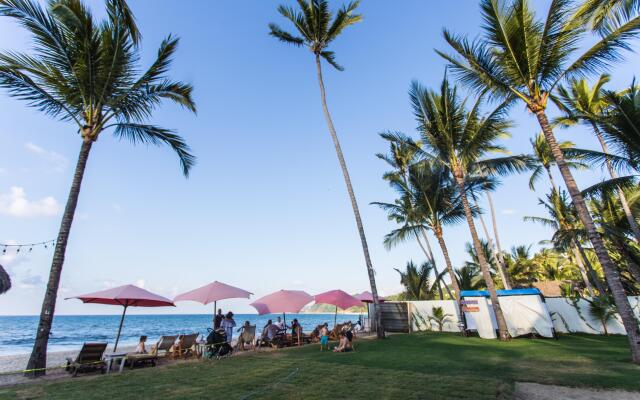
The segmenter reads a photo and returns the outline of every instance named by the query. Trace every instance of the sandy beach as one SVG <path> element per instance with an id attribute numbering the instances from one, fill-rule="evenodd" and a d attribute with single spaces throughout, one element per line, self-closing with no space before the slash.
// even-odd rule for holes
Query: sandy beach
<path id="1" fill-rule="evenodd" d="M 26 367 L 30 354 L 19 354 L 17 355 L 8 355 L 0 356 L 0 386 L 3 385 L 19 383 L 28 380 L 22 377 L 21 371 Z M 64 369 L 67 357 L 75 357 L 80 349 L 73 351 L 67 351 L 49 352 L 47 355 L 47 368 L 53 368 L 48 374 L 52 379 L 66 375 Z M 119 349 L 126 352 L 135 350 L 135 346 L 125 346 Z"/>

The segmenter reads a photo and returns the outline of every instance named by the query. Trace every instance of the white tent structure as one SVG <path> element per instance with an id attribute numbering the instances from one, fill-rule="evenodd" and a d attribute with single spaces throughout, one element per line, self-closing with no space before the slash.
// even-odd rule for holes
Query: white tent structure
<path id="1" fill-rule="evenodd" d="M 497 292 L 502 310 L 504 314 L 510 335 L 514 337 L 532 334 L 550 338 L 554 337 L 554 325 L 541 293 L 538 289 L 515 289 L 513 290 L 498 290 Z M 481 338 L 492 339 L 496 338 L 497 325 L 488 292 L 484 291 L 462 291 L 461 296 L 466 310 L 465 315 L 468 329 L 477 331 Z"/>

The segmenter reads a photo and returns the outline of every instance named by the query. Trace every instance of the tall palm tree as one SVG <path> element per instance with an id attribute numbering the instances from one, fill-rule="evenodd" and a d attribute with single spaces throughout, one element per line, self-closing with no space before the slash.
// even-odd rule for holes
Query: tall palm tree
<path id="1" fill-rule="evenodd" d="M 588 125 L 592 130 L 599 142 L 603 152 L 606 154 L 610 153 L 604 137 L 596 123 L 608 106 L 608 102 L 603 91 L 603 87 L 610 79 L 609 74 L 602 74 L 591 88 L 586 79 L 571 79 L 568 89 L 562 86 L 558 89 L 559 102 L 565 115 L 556 120 L 560 123 L 566 125 L 581 123 Z M 632 213 L 630 206 L 622 189 L 619 186 L 616 191 L 621 204 L 630 227 L 637 242 L 640 243 L 640 229 Z M 611 159 L 607 156 L 606 163 L 609 174 L 612 179 L 618 178 Z"/>
<path id="2" fill-rule="evenodd" d="M 457 77 L 472 88 L 480 92 L 488 92 L 495 98 L 521 100 L 537 119 L 547 141 L 576 209 L 605 273 L 606 278 L 627 331 L 633 362 L 640 363 L 640 335 L 637 322 L 623 288 L 618 271 L 612 262 L 602 239 L 599 235 L 580 191 L 558 145 L 547 115 L 547 101 L 561 82 L 574 77 L 600 72 L 619 58 L 620 50 L 628 48 L 628 40 L 640 31 L 640 17 L 636 17 L 608 33 L 584 53 L 579 53 L 579 42 L 587 37 L 586 22 L 583 18 L 572 18 L 576 4 L 570 0 L 552 0 L 544 20 L 539 20 L 526 0 L 481 0 L 481 10 L 484 21 L 482 36 L 471 42 L 465 37 L 456 36 L 445 30 L 444 37 L 457 55 L 438 53 L 448 61 Z"/>
<path id="3" fill-rule="evenodd" d="M 145 73 L 137 77 L 140 35 L 131 11 L 124 0 L 106 0 L 107 19 L 96 23 L 87 7 L 78 0 L 56 0 L 49 2 L 46 10 L 36 0 L 0 0 L 0 16 L 11 17 L 28 30 L 33 37 L 34 55 L 9 52 L 0 53 L 0 87 L 7 89 L 8 93 L 52 117 L 74 123 L 80 135 L 81 146 L 69 195 L 61 222 L 33 349 L 27 368 L 34 371 L 34 375 L 44 374 L 47 347 L 67 244 L 90 151 L 103 132 L 111 132 L 116 138 L 134 143 L 166 144 L 178 154 L 185 177 L 196 160 L 184 140 L 173 131 L 145 123 L 163 100 L 170 100 L 191 111 L 197 111 L 191 96 L 192 87 L 187 84 L 170 80 L 167 74 L 179 39 L 169 36 L 162 42 L 155 61 Z"/>
<path id="4" fill-rule="evenodd" d="M 592 285 L 593 280 L 601 294 L 605 293 L 605 289 L 597 275 L 586 259 L 584 252 L 580 243 L 580 237 L 583 231 L 583 227 L 575 213 L 574 207 L 569 202 L 565 191 L 560 191 L 552 190 L 546 200 L 540 199 L 539 202 L 546 210 L 550 218 L 529 216 L 525 216 L 523 220 L 542 224 L 555 230 L 551 241 L 557 251 L 568 251 L 570 259 L 572 254 L 579 269 L 586 287 L 592 297 L 594 292 Z"/>
<path id="5" fill-rule="evenodd" d="M 384 337 L 378 294 L 375 279 L 375 273 L 370 257 L 364 229 L 355 195 L 347 167 L 337 134 L 327 105 L 325 88 L 323 80 L 321 61 L 323 59 L 337 70 L 342 71 L 343 67 L 336 62 L 334 52 L 327 50 L 328 46 L 342 33 L 344 29 L 362 20 L 362 15 L 354 13 L 360 1 L 351 2 L 340 9 L 333 16 L 327 0 L 298 0 L 299 10 L 283 5 L 278 6 L 278 12 L 292 23 L 297 31 L 297 35 L 289 33 L 273 23 L 269 24 L 270 34 L 281 41 L 299 47 L 307 47 L 314 55 L 322 105 L 325 119 L 335 148 L 352 206 L 363 250 L 368 275 L 374 302 L 377 327 L 376 331 L 379 338 Z"/>
<path id="6" fill-rule="evenodd" d="M 403 225 L 400 229 L 395 229 L 389 234 L 385 236 L 384 245 L 389 249 L 410 237 L 414 237 L 428 260 L 433 264 L 435 275 L 439 274 L 435 261 L 429 239 L 421 222 L 422 217 L 409 194 L 409 170 L 414 165 L 416 151 L 414 147 L 405 140 L 405 134 L 398 132 L 384 132 L 379 135 L 389 142 L 389 150 L 387 154 L 379 153 L 375 155 L 391 166 L 394 170 L 384 173 L 383 179 L 387 180 L 400 196 L 393 204 L 375 202 L 370 204 L 375 204 L 387 210 L 389 219 Z M 437 285 L 439 295 L 443 300 L 442 284 L 438 280 Z M 450 297 L 452 297 L 449 288 L 445 286 Z"/>
<path id="7" fill-rule="evenodd" d="M 556 161 L 546 140 L 543 134 L 539 133 L 534 138 L 530 140 L 532 148 L 532 153 L 530 156 L 530 161 L 532 172 L 529 182 L 529 188 L 534 191 L 536 182 L 546 173 L 553 190 L 559 190 L 551 172 L 551 168 L 556 165 Z M 565 157 L 565 162 L 568 167 L 574 170 L 579 170 L 586 169 L 589 167 L 582 160 L 581 154 L 575 147 L 575 143 L 568 141 L 562 141 L 557 144 L 563 152 Z"/>
<path id="8" fill-rule="evenodd" d="M 462 204 L 474 247 L 479 255 L 479 265 L 492 301 L 501 340 L 508 340 L 509 334 L 496 292 L 494 283 L 490 274 L 490 266 L 481 250 L 480 240 L 475 226 L 472 208 L 467 195 L 467 184 L 470 177 L 479 170 L 493 174 L 524 170 L 525 164 L 520 157 L 502 157 L 489 160 L 481 159 L 489 152 L 506 152 L 504 148 L 495 142 L 499 139 L 506 137 L 511 123 L 506 117 L 507 106 L 503 103 L 484 117 L 480 110 L 482 100 L 481 95 L 471 109 L 467 110 L 465 102 L 458 96 L 456 86 L 451 87 L 446 75 L 438 92 L 427 90 L 415 81 L 410 90 L 410 96 L 415 116 L 418 122 L 423 146 L 419 148 L 419 155 L 430 162 L 440 163 L 449 171 L 454 182 L 458 187 Z"/>

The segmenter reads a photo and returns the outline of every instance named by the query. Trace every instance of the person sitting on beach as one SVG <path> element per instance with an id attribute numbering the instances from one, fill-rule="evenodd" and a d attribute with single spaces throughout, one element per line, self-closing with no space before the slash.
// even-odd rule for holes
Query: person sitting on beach
<path id="1" fill-rule="evenodd" d="M 288 329 L 289 327 L 285 325 L 282 321 L 281 317 L 277 317 L 277 321 L 273 324 L 280 330 Z"/>
<path id="2" fill-rule="evenodd" d="M 328 323 L 324 323 L 321 328 L 319 332 L 320 338 L 320 351 L 323 351 L 323 347 L 327 346 L 326 347 L 328 351 L 329 349 L 329 336 Z"/>
<path id="3" fill-rule="evenodd" d="M 244 351 L 244 347 L 245 343 L 250 344 L 252 344 L 245 339 L 249 335 L 248 331 L 251 327 L 250 321 L 245 321 L 245 323 L 236 331 L 240 333 L 239 334 L 238 343 L 237 341 L 236 348 L 237 348 L 243 351 Z"/>
<path id="4" fill-rule="evenodd" d="M 295 337 L 299 347 L 301 343 L 303 335 L 303 329 L 297 319 L 293 319 L 291 327 L 292 331 L 292 338 Z"/>
<path id="5" fill-rule="evenodd" d="M 233 318 L 234 314 L 231 311 L 227 313 L 227 314 L 221 323 L 221 324 L 220 328 L 225 330 L 226 338 L 227 343 L 231 344 L 233 336 L 233 329 L 236 325 L 236 323 L 234 319 Z"/>
<path id="6" fill-rule="evenodd" d="M 147 353 L 146 349 L 145 344 L 147 340 L 147 336 L 143 335 L 142 335 L 139 340 L 139 342 L 136 348 L 135 353 L 138 354 L 145 354 Z"/>
<path id="7" fill-rule="evenodd" d="M 349 340 L 347 338 L 345 332 L 340 332 L 339 337 L 340 337 L 339 344 L 338 346 L 334 347 L 333 352 L 347 352 L 352 350 L 350 346 Z"/>

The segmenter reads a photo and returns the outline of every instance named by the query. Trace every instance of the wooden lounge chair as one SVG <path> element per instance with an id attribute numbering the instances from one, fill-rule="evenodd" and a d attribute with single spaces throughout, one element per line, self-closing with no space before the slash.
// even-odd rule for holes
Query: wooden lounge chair
<path id="1" fill-rule="evenodd" d="M 107 347 L 107 343 L 84 343 L 83 346 L 75 359 L 71 358 L 67 358 L 66 371 L 70 373 L 74 376 L 81 372 L 94 371 L 99 370 L 104 374 L 106 370 L 106 364 L 102 359 L 104 353 Z"/>
<path id="2" fill-rule="evenodd" d="M 145 366 L 147 365 L 156 366 L 157 362 L 160 357 L 167 357 L 170 353 L 171 350 L 177 339 L 177 336 L 161 336 L 156 344 L 152 347 L 150 352 L 145 354 L 129 353 L 127 356 L 127 363 L 132 369 L 138 366 Z"/>
<path id="3" fill-rule="evenodd" d="M 159 357 L 164 357 L 168 356 L 170 352 L 178 337 L 176 336 L 161 336 L 156 344 L 151 348 L 151 353 Z"/>
<path id="4" fill-rule="evenodd" d="M 178 343 L 173 346 L 173 353 L 174 359 L 181 358 L 187 359 L 196 355 L 195 346 L 199 333 L 184 335 L 178 335 Z"/>
<path id="5" fill-rule="evenodd" d="M 255 351 L 255 345 L 256 325 L 252 325 L 244 328 L 244 330 L 238 339 L 236 347 L 237 349 L 244 350 L 245 344 L 250 344 L 251 348 Z"/>

